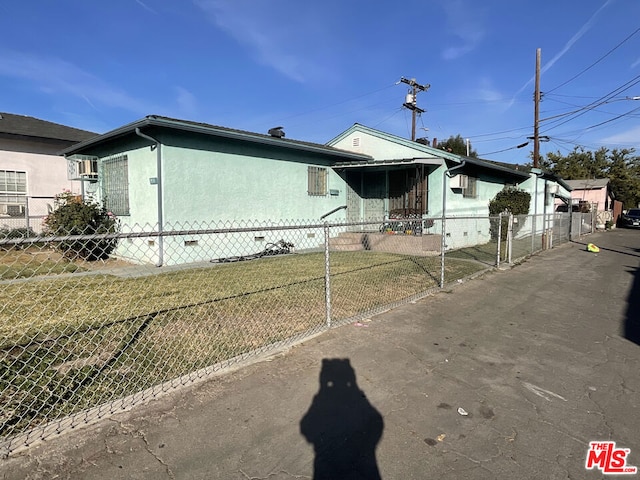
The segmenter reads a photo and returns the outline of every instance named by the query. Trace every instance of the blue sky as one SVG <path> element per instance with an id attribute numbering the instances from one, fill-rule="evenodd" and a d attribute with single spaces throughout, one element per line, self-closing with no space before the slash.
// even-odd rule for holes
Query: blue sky
<path id="1" fill-rule="evenodd" d="M 288 138 L 325 143 L 356 122 L 408 138 L 411 133 L 411 113 L 402 107 L 408 86 L 397 83 L 402 76 L 432 86 L 418 96 L 418 106 L 426 111 L 418 120 L 418 136 L 443 139 L 460 133 L 485 158 L 515 163 L 527 162 L 532 146 L 514 149 L 533 133 L 533 97 L 536 48 L 542 50 L 541 117 L 541 134 L 551 137 L 540 150 L 567 153 L 577 144 L 589 149 L 635 147 L 640 151 L 640 102 L 624 99 L 640 95 L 640 2 L 636 0 L 410 0 L 402 2 L 362 0 L 268 0 L 114 0 L 107 2 L 80 0 L 27 0 L 0 3 L 0 71 L 1 111 L 22 114 L 102 133 L 153 113 L 262 133 L 275 126 L 283 126 Z"/>

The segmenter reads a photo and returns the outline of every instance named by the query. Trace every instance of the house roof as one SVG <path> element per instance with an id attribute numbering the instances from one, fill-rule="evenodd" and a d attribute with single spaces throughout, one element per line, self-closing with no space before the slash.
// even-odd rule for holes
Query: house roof
<path id="1" fill-rule="evenodd" d="M 449 159 L 454 161 L 458 161 L 460 156 L 446 151 L 442 150 L 388 133 L 377 130 L 358 123 L 356 123 L 334 138 L 327 142 L 327 145 L 333 145 L 354 132 L 362 132 L 412 149 L 424 153 L 426 157 L 445 159 Z"/>
<path id="2" fill-rule="evenodd" d="M 357 123 L 328 142 L 329 146 L 338 142 L 354 132 L 362 132 L 412 149 L 419 152 L 423 153 L 425 158 L 436 158 L 461 163 L 464 161 L 468 164 L 524 179 L 529 178 L 529 173 L 524 171 L 519 171 L 515 168 L 511 168 L 499 163 L 481 159 L 459 155 L 450 152 L 384 132 Z M 369 165 L 374 164 L 384 165 L 386 160 L 380 160 L 376 162 L 368 162 Z"/>
<path id="3" fill-rule="evenodd" d="M 150 115 L 141 119 L 85 141 L 63 150 L 60 154 L 67 155 L 84 153 L 91 148 L 110 142 L 118 138 L 135 133 L 136 129 L 148 127 L 157 127 L 181 131 L 197 133 L 214 137 L 227 138 L 289 149 L 300 150 L 352 160 L 371 160 L 370 156 L 343 150 L 324 145 L 308 142 L 277 137 L 203 123 L 172 118 L 155 115 Z"/>
<path id="4" fill-rule="evenodd" d="M 606 188 L 609 183 L 609 178 L 600 178 L 598 179 L 582 179 L 566 180 L 566 183 L 572 187 L 572 190 L 589 190 Z"/>
<path id="5" fill-rule="evenodd" d="M 67 126 L 27 116 L 9 113 L 0 112 L 0 134 L 4 134 L 31 137 L 78 142 L 97 136 L 96 133 Z"/>

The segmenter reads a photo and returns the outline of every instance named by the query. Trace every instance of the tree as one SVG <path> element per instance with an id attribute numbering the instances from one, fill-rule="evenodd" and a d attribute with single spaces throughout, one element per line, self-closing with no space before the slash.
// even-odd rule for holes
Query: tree
<path id="1" fill-rule="evenodd" d="M 620 201 L 628 208 L 637 207 L 640 202 L 640 157 L 630 158 L 634 150 L 629 149 L 624 149 L 620 150 L 614 149 L 609 156 L 609 163 L 606 174 L 610 181 L 610 186 L 611 190 L 614 194 L 616 200 Z"/>
<path id="2" fill-rule="evenodd" d="M 467 145 L 466 140 L 462 138 L 460 134 L 449 137 L 448 139 L 442 142 L 437 142 L 437 148 L 456 154 L 460 155 L 467 156 Z M 477 152 L 470 147 L 469 154 L 468 156 L 477 158 L 478 156 Z"/>
<path id="3" fill-rule="evenodd" d="M 541 165 L 542 168 L 567 180 L 580 179 L 609 178 L 611 191 L 613 192 L 615 199 L 620 201 L 627 207 L 637 206 L 640 201 L 640 157 L 634 156 L 634 149 L 615 149 L 611 151 L 603 147 L 594 152 L 586 150 L 582 147 L 576 147 L 567 155 L 563 155 L 559 152 L 548 152 Z"/>
<path id="4" fill-rule="evenodd" d="M 607 149 L 603 147 L 595 152 L 587 151 L 582 147 L 575 147 L 574 150 L 565 156 L 558 152 L 549 152 L 541 164 L 542 167 L 548 170 L 566 180 L 576 179 L 599 178 L 604 178 L 607 167 Z"/>

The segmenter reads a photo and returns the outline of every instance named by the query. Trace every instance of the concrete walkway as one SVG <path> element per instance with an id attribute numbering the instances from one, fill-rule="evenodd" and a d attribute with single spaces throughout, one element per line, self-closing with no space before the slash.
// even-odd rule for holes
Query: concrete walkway
<path id="1" fill-rule="evenodd" d="M 509 271 L 495 272 L 376 317 L 360 326 L 349 325 L 329 332 L 274 357 L 167 396 L 91 426 L 57 437 L 0 462 L 0 478 L 7 479 L 298 479 L 586 479 L 603 477 L 601 470 L 586 471 L 585 462 L 590 440 L 612 440 L 629 450 L 627 465 L 640 466 L 640 273 L 640 231 L 616 230 L 586 237 L 584 242 L 561 246 L 537 256 Z M 597 255 L 585 251 L 586 240 L 602 248 Z"/>

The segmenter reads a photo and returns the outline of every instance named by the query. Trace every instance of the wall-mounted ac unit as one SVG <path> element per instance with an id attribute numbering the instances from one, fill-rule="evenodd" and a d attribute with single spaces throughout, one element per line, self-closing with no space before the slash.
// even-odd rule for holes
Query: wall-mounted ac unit
<path id="1" fill-rule="evenodd" d="M 468 177 L 469 176 L 460 174 L 450 178 L 450 188 L 455 189 L 464 189 L 468 188 Z"/>
<path id="2" fill-rule="evenodd" d="M 8 215 L 12 217 L 23 217 L 25 214 L 25 204 L 2 204 L 0 207 L 0 214 Z"/>
<path id="3" fill-rule="evenodd" d="M 91 159 L 86 159 L 78 161 L 78 172 L 81 177 L 89 177 L 94 178 L 98 176 L 98 161 Z"/>

